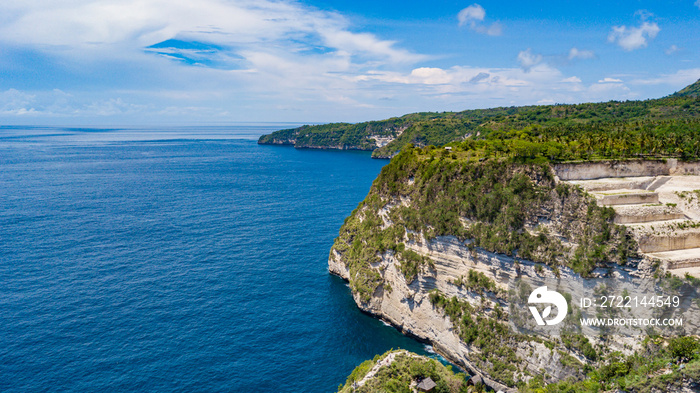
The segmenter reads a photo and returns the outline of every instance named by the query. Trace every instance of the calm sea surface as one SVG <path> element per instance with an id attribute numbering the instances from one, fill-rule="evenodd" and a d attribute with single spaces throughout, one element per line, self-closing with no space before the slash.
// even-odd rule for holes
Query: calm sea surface
<path id="1" fill-rule="evenodd" d="M 344 282 L 327 273 L 327 254 L 342 222 L 364 197 L 385 161 L 369 159 L 369 153 L 303 150 L 288 147 L 258 146 L 253 139 L 283 125 L 119 130 L 0 127 L 0 392 L 133 392 L 137 391 L 160 392 L 333 392 L 359 362 L 397 346 L 425 354 L 423 346 L 358 311 Z"/>

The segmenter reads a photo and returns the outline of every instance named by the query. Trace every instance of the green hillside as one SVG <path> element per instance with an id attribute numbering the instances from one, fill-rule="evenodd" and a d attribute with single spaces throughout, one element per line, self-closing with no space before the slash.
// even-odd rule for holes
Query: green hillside
<path id="1" fill-rule="evenodd" d="M 673 94 L 674 97 L 693 97 L 697 98 L 700 94 L 700 80 L 696 82 Z"/>
<path id="2" fill-rule="evenodd" d="M 611 134 L 624 139 L 631 135 L 636 136 L 659 131 L 669 136 L 679 129 L 684 134 L 691 130 L 700 130 L 700 100 L 698 96 L 700 85 L 699 81 L 674 94 L 664 98 L 639 101 L 616 101 L 570 105 L 558 105 L 511 107 L 438 113 L 422 112 L 385 120 L 352 124 L 346 123 L 336 123 L 283 130 L 260 137 L 259 144 L 289 144 L 298 147 L 374 150 L 373 157 L 391 157 L 409 143 L 418 146 L 439 145 L 467 139 L 498 139 L 505 135 L 516 135 L 521 131 L 540 137 L 551 133 L 566 138 L 590 134 L 603 136 Z M 623 157 L 645 154 L 648 146 L 641 141 L 637 150 L 631 149 L 617 154 L 605 153 L 606 158 L 615 155 Z M 663 153 L 681 157 L 698 156 L 696 151 L 689 152 L 686 144 L 682 151 Z M 377 149 L 377 137 L 391 139 L 389 143 Z M 618 148 L 611 145 L 606 150 L 611 151 Z"/>

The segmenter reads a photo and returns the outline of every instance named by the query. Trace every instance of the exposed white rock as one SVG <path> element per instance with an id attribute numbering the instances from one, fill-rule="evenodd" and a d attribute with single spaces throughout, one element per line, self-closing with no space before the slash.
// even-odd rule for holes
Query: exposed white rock
<path id="1" fill-rule="evenodd" d="M 429 290 L 438 289 L 449 297 L 455 296 L 476 306 L 482 298 L 456 285 L 455 281 L 466 276 L 471 269 L 481 272 L 496 282 L 499 287 L 506 289 L 510 279 L 518 275 L 529 277 L 556 276 L 549 270 L 537 271 L 535 264 L 525 261 L 518 261 L 506 256 L 478 250 L 471 251 L 467 245 L 454 237 L 439 237 L 429 242 L 407 242 L 407 247 L 423 255 L 428 256 L 434 261 L 435 271 L 427 268 L 410 285 L 399 270 L 399 262 L 391 252 L 382 255 L 383 280 L 391 285 L 390 291 L 380 286 L 370 300 L 364 304 L 357 294 L 355 300 L 362 310 L 378 317 L 394 326 L 402 332 L 432 344 L 435 350 L 472 374 L 481 376 L 486 384 L 497 390 L 508 392 L 516 391 L 488 377 L 471 359 L 480 351 L 476 348 L 461 341 L 451 321 L 443 312 L 432 305 L 429 299 Z M 524 362 L 525 367 L 534 375 L 544 372 L 553 380 L 563 379 L 572 375 L 559 363 L 560 353 L 549 349 L 542 343 L 525 341 L 519 344 L 516 353 Z M 331 272 L 345 278 L 348 274 L 338 254 L 332 253 L 329 262 Z M 560 271 L 559 281 L 573 283 L 577 277 L 575 273 L 565 268 Z M 634 340 L 629 340 L 615 349 L 629 353 Z M 629 275 L 624 270 L 621 274 Z M 580 362 L 586 361 L 579 357 Z M 523 375 L 524 380 L 530 379 Z"/>
<path id="2" fill-rule="evenodd" d="M 700 163 L 694 162 L 687 163 L 669 160 L 665 161 L 571 164 L 562 164 L 555 167 L 559 178 L 583 188 L 595 196 L 599 204 L 611 206 L 616 210 L 615 222 L 629 227 L 632 231 L 641 251 L 648 260 L 660 260 L 664 268 L 678 275 L 690 274 L 700 277 L 700 178 L 698 174 Z M 627 177 L 618 177 L 622 173 Z"/>

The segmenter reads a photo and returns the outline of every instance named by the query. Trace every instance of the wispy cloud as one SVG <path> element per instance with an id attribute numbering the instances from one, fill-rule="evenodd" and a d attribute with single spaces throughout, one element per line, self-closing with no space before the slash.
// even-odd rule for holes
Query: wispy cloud
<path id="1" fill-rule="evenodd" d="M 492 23 L 489 25 L 484 23 L 486 12 L 482 6 L 478 4 L 473 4 L 459 11 L 457 17 L 459 22 L 459 26 L 467 26 L 472 30 L 479 33 L 494 36 L 498 36 L 502 34 L 502 25 L 497 22 Z"/>
<path id="2" fill-rule="evenodd" d="M 619 79 L 606 77 L 606 78 L 599 80 L 598 83 L 623 83 L 623 81 Z"/>
<path id="3" fill-rule="evenodd" d="M 590 59 L 595 58 L 595 54 L 593 51 L 589 50 L 579 50 L 578 48 L 574 47 L 569 51 L 568 58 L 568 60 L 583 59 Z"/>
<path id="4" fill-rule="evenodd" d="M 680 51 L 681 49 L 676 45 L 672 45 L 670 46 L 663 52 L 667 55 L 672 55 Z"/>
<path id="5" fill-rule="evenodd" d="M 624 25 L 620 26 L 614 26 L 608 36 L 608 41 L 616 44 L 626 51 L 632 51 L 638 49 L 647 47 L 649 41 L 655 38 L 661 30 L 657 23 L 647 21 L 652 15 L 645 11 L 638 12 L 643 22 L 637 27 L 629 27 Z"/>
<path id="6" fill-rule="evenodd" d="M 77 100 L 74 96 L 59 89 L 54 89 L 49 91 L 31 92 L 20 91 L 16 89 L 9 89 L 0 93 L 0 115 L 68 117 L 83 116 L 106 116 L 125 115 L 139 113 L 144 113 L 153 108 L 146 105 L 128 103 L 120 98 L 100 99 L 84 102 Z"/>
<path id="7" fill-rule="evenodd" d="M 665 74 L 658 76 L 646 78 L 641 78 L 633 80 L 629 83 L 639 85 L 655 85 L 664 84 L 681 88 L 693 83 L 700 79 L 700 68 L 693 68 L 691 69 L 687 69 L 679 70 L 675 73 Z"/>

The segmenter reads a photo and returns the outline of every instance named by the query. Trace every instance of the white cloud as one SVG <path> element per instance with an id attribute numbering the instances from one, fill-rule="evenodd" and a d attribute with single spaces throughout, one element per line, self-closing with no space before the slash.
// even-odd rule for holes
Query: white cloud
<path id="1" fill-rule="evenodd" d="M 422 68 L 413 69 L 410 74 L 410 77 L 420 80 L 425 84 L 445 84 L 450 83 L 453 81 L 446 71 L 440 68 L 436 68 L 420 67 Z"/>
<path id="2" fill-rule="evenodd" d="M 33 105 L 35 101 L 35 95 L 30 94 L 13 89 L 9 89 L 3 92 L 0 92 L 0 114 L 11 115 L 23 115 L 30 114 L 35 112 Z"/>
<path id="3" fill-rule="evenodd" d="M 620 100 L 625 99 L 633 99 L 635 96 L 628 87 L 621 83 L 595 83 L 588 87 L 586 97 L 610 97 L 606 99 L 616 99 Z M 590 101 L 597 101 L 594 98 Z M 596 99 L 600 100 L 600 98 Z"/>
<path id="4" fill-rule="evenodd" d="M 73 95 L 58 89 L 30 93 L 14 89 L 10 89 L 0 93 L 0 115 L 43 116 L 63 117 L 72 116 L 104 116 L 123 115 L 144 112 L 151 108 L 145 105 L 140 105 L 124 102 L 121 98 L 101 99 L 83 102 L 79 102 Z"/>
<path id="5" fill-rule="evenodd" d="M 444 92 L 451 91 L 474 92 L 487 90 L 495 88 L 503 89 L 519 88 L 529 86 L 534 87 L 540 82 L 554 80 L 561 77 L 560 71 L 543 64 L 528 73 L 519 68 L 497 69 L 456 66 L 446 69 L 432 67 L 430 68 L 424 67 L 413 69 L 409 73 L 373 71 L 357 77 L 358 81 L 379 81 L 407 85 L 414 85 L 433 86 L 437 91 Z"/>
<path id="6" fill-rule="evenodd" d="M 18 48 L 42 59 L 44 68 L 71 81 L 71 90 L 76 96 L 64 104 L 41 94 L 36 105 L 10 105 L 5 111 L 30 111 L 78 116 L 107 116 L 118 113 L 132 114 L 145 112 L 144 103 L 155 105 L 154 114 L 166 107 L 170 113 L 205 113 L 191 108 L 230 108 L 242 121 L 253 118 L 270 119 L 269 109 L 281 104 L 307 109 L 297 115 L 307 120 L 353 108 L 363 108 L 374 98 L 370 92 L 358 91 L 352 77 L 374 69 L 404 69 L 431 58 L 402 48 L 395 42 L 358 30 L 342 15 L 313 8 L 292 0 L 201 0 L 195 3 L 185 0 L 29 0 L 21 2 L 0 2 L 0 44 L 2 48 Z M 184 47 L 148 48 L 168 40 L 185 43 Z M 342 101 L 342 108 L 330 105 L 332 100 L 342 96 L 355 98 Z M 190 48 L 186 44 L 206 44 L 206 49 Z M 211 110 L 216 115 L 225 114 L 226 110 Z M 15 80 L 15 87 L 23 86 L 22 80 Z"/>
<path id="7" fill-rule="evenodd" d="M 612 30 L 608 37 L 608 42 L 615 43 L 625 50 L 630 51 L 647 47 L 648 45 L 648 41 L 655 38 L 661 30 L 657 23 L 644 21 L 639 27 L 615 26 Z"/>
<path id="8" fill-rule="evenodd" d="M 589 50 L 579 50 L 578 48 L 574 47 L 569 51 L 568 59 L 570 60 L 581 59 L 591 59 L 595 57 L 595 53 L 593 51 Z"/>
<path id="9" fill-rule="evenodd" d="M 380 71 L 369 72 L 356 78 L 359 83 L 364 84 L 380 83 L 385 92 L 394 92 L 397 97 L 401 95 L 400 91 L 411 91 L 416 92 L 429 100 L 439 100 L 444 110 L 454 104 L 454 109 L 491 107 L 502 105 L 533 104 L 540 101 L 544 103 L 563 102 L 585 102 L 615 99 L 626 99 L 633 98 L 633 94 L 624 83 L 608 83 L 603 81 L 586 86 L 577 76 L 566 77 L 557 69 L 541 61 L 527 71 L 522 68 L 484 68 L 456 66 L 444 69 L 440 68 L 418 68 L 405 73 Z M 471 105 L 466 107 L 465 103 L 470 101 Z"/>
<path id="10" fill-rule="evenodd" d="M 571 76 L 573 77 L 566 78 L 562 80 L 562 82 L 567 83 L 581 83 L 582 81 L 581 79 L 575 76 Z"/>
<path id="11" fill-rule="evenodd" d="M 461 26 L 470 23 L 484 20 L 486 13 L 484 8 L 478 4 L 473 4 L 461 10 L 458 14 L 459 25 Z"/>
<path id="12" fill-rule="evenodd" d="M 691 69 L 684 69 L 671 74 L 663 74 L 659 76 L 649 78 L 633 80 L 629 83 L 639 85 L 658 85 L 663 84 L 672 86 L 679 89 L 691 84 L 700 79 L 700 68 L 695 68 Z"/>
<path id="13" fill-rule="evenodd" d="M 672 45 L 663 52 L 667 55 L 672 55 L 676 53 L 682 49 L 677 46 L 678 45 Z M 698 0 L 699 1 L 700 3 L 700 0 Z"/>
<path id="14" fill-rule="evenodd" d="M 525 71 L 529 71 L 533 67 L 541 63 L 543 59 L 542 55 L 538 54 L 533 54 L 529 47 L 527 50 L 519 52 L 517 59 L 520 65 Z"/>
<path id="15" fill-rule="evenodd" d="M 481 34 L 486 34 L 492 36 L 497 36 L 501 35 L 503 29 L 501 24 L 497 22 L 487 25 L 483 24 L 486 14 L 485 8 L 478 4 L 473 4 L 459 11 L 457 17 L 459 22 L 459 26 L 467 26 L 472 30 Z"/>
<path id="16" fill-rule="evenodd" d="M 700 7 L 700 0 L 698 0 L 694 3 L 699 9 Z"/>
<path id="17" fill-rule="evenodd" d="M 294 2 L 266 0 L 202 0 L 195 3 L 187 0 L 105 0 L 98 2 L 86 0 L 67 1 L 28 1 L 24 4 L 0 4 L 0 14 L 16 16 L 0 27 L 0 40 L 20 44 L 36 45 L 57 51 L 78 50 L 82 53 L 100 51 L 100 56 L 119 48 L 121 53 L 128 50 L 139 51 L 143 48 L 173 38 L 211 43 L 225 46 L 234 50 L 264 44 L 267 48 L 284 51 L 305 51 L 324 45 L 328 52 L 339 52 L 395 62 L 414 62 L 426 58 L 396 47 L 394 42 L 380 39 L 371 34 L 352 32 L 348 21 L 337 13 L 325 12 Z"/>
<path id="18" fill-rule="evenodd" d="M 363 32 L 341 15 L 312 8 L 294 0 L 201 0 L 195 4 L 188 0 L 29 0 L 0 3 L 1 72 L 12 59 L 4 48 L 20 48 L 44 60 L 38 69 L 62 72 L 55 80 L 71 84 L 68 94 L 47 83 L 43 90 L 0 92 L 0 116 L 83 117 L 135 120 L 157 118 L 169 121 L 200 119 L 219 121 L 352 121 L 426 110 L 461 110 L 469 108 L 532 104 L 538 101 L 580 102 L 630 98 L 633 93 L 620 80 L 589 84 L 575 76 L 565 75 L 530 49 L 519 52 L 516 64 L 509 68 L 473 67 L 465 65 L 426 67 L 423 61 L 430 58 L 406 49 L 396 42 Z M 459 17 L 460 24 L 481 34 L 500 34 L 500 24 L 490 22 L 483 7 L 474 5 Z M 206 48 L 147 48 L 165 40 L 207 44 Z M 567 53 L 570 60 L 596 57 L 591 51 L 574 48 Z M 663 83 L 646 80 L 636 84 Z M 566 63 L 566 53 L 557 58 Z"/>
<path id="19" fill-rule="evenodd" d="M 623 83 L 623 81 L 619 79 L 606 77 L 606 78 L 599 80 L 598 83 Z"/>
<path id="20" fill-rule="evenodd" d="M 391 62 L 402 63 L 413 63 L 427 58 L 425 56 L 414 54 L 406 50 L 394 48 L 395 42 L 377 39 L 374 35 L 366 33 L 353 33 L 348 31 L 332 29 L 325 29 L 321 31 L 327 45 L 345 52 L 352 53 L 364 53 L 375 56 L 380 58 L 386 56 Z"/>

